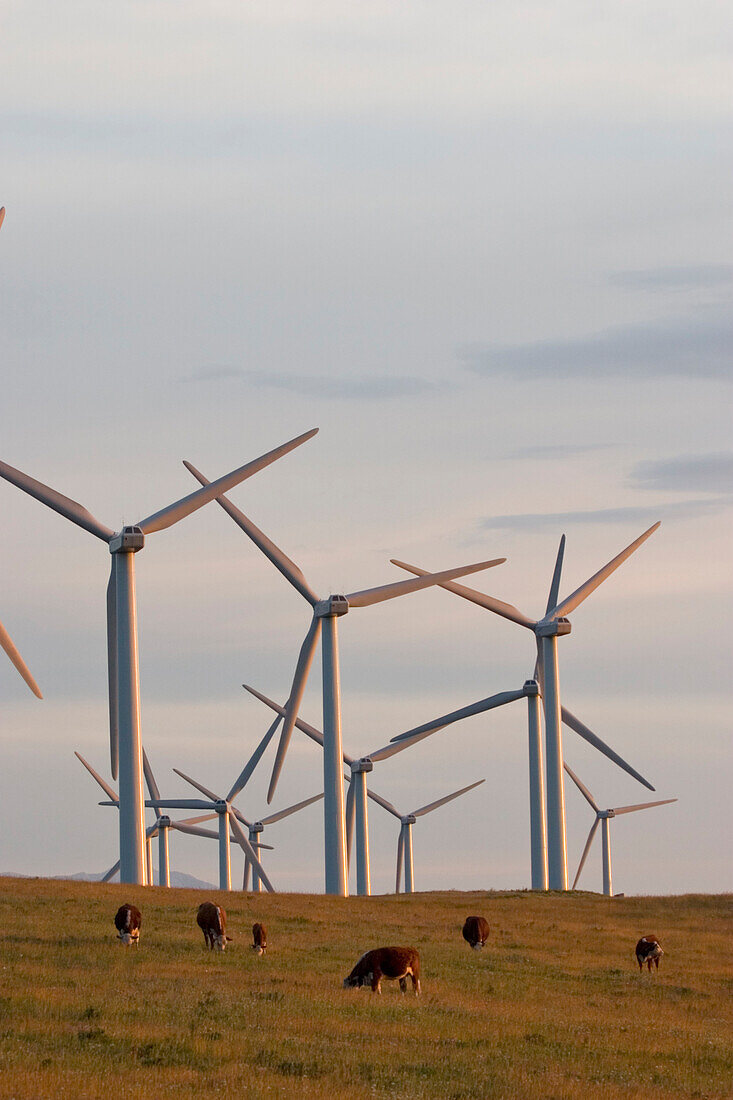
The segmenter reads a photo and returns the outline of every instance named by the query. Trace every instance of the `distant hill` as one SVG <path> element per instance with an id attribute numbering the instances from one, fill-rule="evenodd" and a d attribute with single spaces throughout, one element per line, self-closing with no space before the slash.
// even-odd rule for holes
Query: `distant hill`
<path id="1" fill-rule="evenodd" d="M 171 871 L 171 887 L 186 889 L 216 890 L 217 888 L 214 884 L 198 879 L 193 876 L 180 872 Z M 33 877 L 46 877 L 57 879 L 91 882 L 100 881 L 105 872 L 95 873 L 82 872 L 68 875 L 46 876 L 29 876 L 20 874 L 16 872 L 0 872 L 0 877 L 28 878 Z M 115 876 L 112 881 L 118 881 L 118 876 Z M 157 882 L 157 868 L 154 875 Z"/>

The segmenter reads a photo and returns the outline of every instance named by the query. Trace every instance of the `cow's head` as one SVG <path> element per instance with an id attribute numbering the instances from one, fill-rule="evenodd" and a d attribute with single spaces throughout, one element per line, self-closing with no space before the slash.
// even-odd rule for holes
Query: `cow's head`
<path id="1" fill-rule="evenodd" d="M 343 988 L 359 988 L 366 985 L 371 986 L 373 976 L 371 973 L 365 974 L 358 974 L 356 975 L 352 973 L 343 980 Z"/>
<path id="2" fill-rule="evenodd" d="M 139 929 L 134 929 L 131 931 L 119 931 L 118 936 L 122 944 L 126 946 L 134 945 L 137 946 L 139 939 Z"/>

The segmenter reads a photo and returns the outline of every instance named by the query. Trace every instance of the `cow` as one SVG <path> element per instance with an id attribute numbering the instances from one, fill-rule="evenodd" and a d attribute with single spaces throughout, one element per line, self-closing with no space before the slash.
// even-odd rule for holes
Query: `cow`
<path id="1" fill-rule="evenodd" d="M 646 962 L 648 967 L 648 971 L 651 972 L 653 963 L 658 971 L 659 959 L 664 953 L 656 936 L 650 934 L 642 937 L 638 942 L 635 949 L 636 958 L 639 966 L 640 972 L 642 971 L 644 962 Z"/>
<path id="2" fill-rule="evenodd" d="M 258 956 L 265 955 L 267 947 L 267 931 L 265 925 L 255 922 L 252 927 L 253 941 L 252 948 Z"/>
<path id="3" fill-rule="evenodd" d="M 400 990 L 404 993 L 407 987 L 407 975 L 411 977 L 413 989 L 417 996 L 420 992 L 420 958 L 418 953 L 413 947 L 383 947 L 364 953 L 343 983 L 343 988 L 358 987 L 370 985 L 373 993 L 381 994 L 381 978 L 399 981 Z"/>
<path id="4" fill-rule="evenodd" d="M 224 908 L 207 901 L 199 906 L 196 920 L 204 935 L 206 947 L 212 950 L 216 949 L 221 951 L 225 951 L 226 943 L 232 939 L 226 933 L 226 914 Z"/>
<path id="5" fill-rule="evenodd" d="M 462 931 L 462 935 L 473 950 L 481 950 L 484 946 L 489 936 L 490 930 L 488 922 L 483 917 L 477 916 L 470 916 L 466 918 Z"/>
<path id="6" fill-rule="evenodd" d="M 138 945 L 141 923 L 141 914 L 138 908 L 129 904 L 123 904 L 117 911 L 114 918 L 114 923 L 120 940 L 125 946 Z"/>

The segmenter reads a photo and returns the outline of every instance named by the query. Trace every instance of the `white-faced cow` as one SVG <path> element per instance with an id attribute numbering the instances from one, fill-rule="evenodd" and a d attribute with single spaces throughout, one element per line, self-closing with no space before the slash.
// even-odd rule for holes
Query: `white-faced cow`
<path id="1" fill-rule="evenodd" d="M 417 996 L 420 992 L 420 958 L 418 953 L 413 947 L 382 947 L 368 952 L 363 955 L 343 983 L 343 988 L 370 986 L 373 993 L 381 994 L 381 978 L 399 981 L 400 990 L 404 993 L 407 987 L 407 976 L 411 977 L 413 989 Z"/>
<path id="2" fill-rule="evenodd" d="M 225 951 L 226 943 L 232 939 L 226 935 L 226 914 L 224 908 L 207 901 L 199 906 L 197 914 L 197 923 L 202 930 L 207 948 Z"/>
<path id="3" fill-rule="evenodd" d="M 484 947 L 489 935 L 490 931 L 488 922 L 482 916 L 470 916 L 466 918 L 462 931 L 462 936 L 474 950 L 480 950 Z"/>
<path id="4" fill-rule="evenodd" d="M 141 924 L 141 914 L 138 908 L 129 904 L 123 904 L 117 911 L 114 918 L 114 923 L 121 943 L 127 946 L 138 944 Z"/>
<path id="5" fill-rule="evenodd" d="M 635 950 L 635 954 L 641 972 L 646 961 L 649 972 L 651 972 L 653 963 L 658 971 L 659 959 L 664 953 L 656 936 L 650 934 L 643 937 L 638 941 Z"/>
<path id="6" fill-rule="evenodd" d="M 253 941 L 252 948 L 258 956 L 264 955 L 267 948 L 267 932 L 266 928 L 263 924 L 256 922 L 252 926 Z"/>

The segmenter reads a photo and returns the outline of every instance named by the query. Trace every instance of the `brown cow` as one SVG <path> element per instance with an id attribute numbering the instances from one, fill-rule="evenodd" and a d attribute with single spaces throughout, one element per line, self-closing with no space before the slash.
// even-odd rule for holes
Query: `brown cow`
<path id="1" fill-rule="evenodd" d="M 640 971 L 642 971 L 644 962 L 646 962 L 648 967 L 649 972 L 651 972 L 653 963 L 658 971 L 659 959 L 664 953 L 656 936 L 650 934 L 641 938 L 636 945 L 635 952 Z"/>
<path id="2" fill-rule="evenodd" d="M 114 918 L 114 923 L 120 940 L 125 946 L 138 945 L 141 923 L 141 914 L 138 908 L 129 904 L 123 904 L 117 911 Z"/>
<path id="3" fill-rule="evenodd" d="M 221 951 L 225 951 L 226 943 L 232 939 L 226 935 L 226 914 L 224 908 L 207 901 L 199 906 L 197 914 L 197 922 L 203 933 L 206 945 L 211 951 L 215 948 Z"/>
<path id="4" fill-rule="evenodd" d="M 418 953 L 413 947 L 384 947 L 367 952 L 363 955 L 343 983 L 344 988 L 370 985 L 373 993 L 381 994 L 381 978 L 399 981 L 400 990 L 404 993 L 407 987 L 407 975 L 411 977 L 413 989 L 417 996 L 420 992 L 420 958 Z"/>
<path id="5" fill-rule="evenodd" d="M 267 945 L 267 931 L 265 925 L 255 922 L 252 927 L 253 939 L 252 949 L 260 956 L 266 953 Z"/>
<path id="6" fill-rule="evenodd" d="M 484 947 L 489 935 L 490 929 L 487 921 L 483 917 L 477 916 L 470 916 L 466 918 L 462 931 L 462 936 L 474 950 L 480 950 Z"/>

